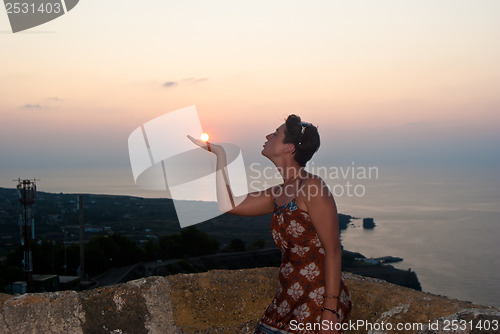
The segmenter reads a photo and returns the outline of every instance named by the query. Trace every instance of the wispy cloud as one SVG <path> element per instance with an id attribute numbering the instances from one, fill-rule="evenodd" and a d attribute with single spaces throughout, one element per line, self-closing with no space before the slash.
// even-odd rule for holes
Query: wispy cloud
<path id="1" fill-rule="evenodd" d="M 60 98 L 53 96 L 55 97 L 50 97 L 45 100 L 51 101 L 54 102 L 52 101 L 60 102 L 61 100 Z"/>
<path id="2" fill-rule="evenodd" d="M 170 88 L 178 85 L 178 83 L 174 81 L 169 81 L 165 82 L 162 86 L 166 88 Z"/>
<path id="3" fill-rule="evenodd" d="M 412 121 L 404 123 L 405 126 L 414 127 L 426 127 L 434 125 L 437 122 L 432 122 L 428 120 L 424 120 L 420 121 Z"/>
<path id="4" fill-rule="evenodd" d="M 27 103 L 22 106 L 22 109 L 50 109 L 57 108 L 61 105 L 62 99 L 58 97 L 52 96 L 54 97 L 50 97 L 44 98 L 34 103 Z"/>
<path id="5" fill-rule="evenodd" d="M 42 109 L 43 107 L 39 104 L 26 104 L 22 106 L 24 107 L 22 108 L 29 109 Z"/>
<path id="6" fill-rule="evenodd" d="M 181 81 L 181 82 L 185 82 L 189 84 L 195 84 L 206 81 L 209 79 L 207 78 L 187 78 L 182 80 Z"/>
<path id="7" fill-rule="evenodd" d="M 203 82 L 208 81 L 208 78 L 194 78 L 192 77 L 188 78 L 182 79 L 178 81 L 167 81 L 161 85 L 165 88 L 170 88 L 175 87 L 181 85 L 189 84 L 190 85 L 194 85 Z"/>

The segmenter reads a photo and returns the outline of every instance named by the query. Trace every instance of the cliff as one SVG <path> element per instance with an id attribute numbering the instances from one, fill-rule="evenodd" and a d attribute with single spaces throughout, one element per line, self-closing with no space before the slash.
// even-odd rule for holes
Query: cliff
<path id="1" fill-rule="evenodd" d="M 257 322 L 274 295 L 278 268 L 260 268 L 244 270 L 217 270 L 196 274 L 181 274 L 165 277 L 155 276 L 126 283 L 82 292 L 69 291 L 15 296 L 0 294 L 0 333 L 184 333 L 252 333 Z M 451 326 L 452 320 L 465 320 L 467 328 L 461 333 L 495 333 L 471 327 L 479 322 L 483 325 L 487 323 L 492 326 L 500 320 L 500 309 L 482 306 L 425 293 L 394 285 L 378 280 L 345 273 L 346 280 L 352 295 L 354 306 L 351 316 L 353 322 L 364 320 L 373 324 L 403 324 L 421 323 L 427 327 L 414 331 L 406 330 L 399 333 L 449 333 L 444 326 Z M 387 331 L 370 331 L 366 324 L 347 333 L 383 333 Z M 398 333 L 396 329 L 390 333 Z"/>

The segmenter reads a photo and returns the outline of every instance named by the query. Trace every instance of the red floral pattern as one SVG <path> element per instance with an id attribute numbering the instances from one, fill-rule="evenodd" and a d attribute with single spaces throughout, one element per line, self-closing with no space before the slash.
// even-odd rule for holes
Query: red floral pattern
<path id="1" fill-rule="evenodd" d="M 283 333 L 316 334 L 312 331 L 298 332 L 292 330 L 289 323 L 293 320 L 303 323 L 314 323 L 320 321 L 323 303 L 323 296 L 325 292 L 324 283 L 324 261 L 325 253 L 308 213 L 298 208 L 294 199 L 283 207 L 275 204 L 275 208 L 271 223 L 272 236 L 276 244 L 282 253 L 282 262 L 279 273 L 279 281 L 275 296 L 270 305 L 261 319 L 256 334 L 263 333 Z M 341 323 L 346 320 L 351 308 L 351 300 L 342 276 L 341 283 L 341 290 L 338 309 Z"/>

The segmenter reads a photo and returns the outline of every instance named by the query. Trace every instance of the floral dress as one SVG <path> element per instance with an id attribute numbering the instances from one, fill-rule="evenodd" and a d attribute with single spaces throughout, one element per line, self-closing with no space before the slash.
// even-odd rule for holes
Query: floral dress
<path id="1" fill-rule="evenodd" d="M 319 327 L 325 291 L 324 282 L 324 263 L 325 253 L 308 213 L 298 208 L 295 199 L 280 207 L 275 203 L 274 213 L 272 217 L 271 226 L 272 236 L 282 255 L 282 261 L 279 272 L 279 280 L 276 295 L 262 317 L 254 334 L 289 333 L 312 334 L 317 333 Z M 340 316 L 339 322 L 345 321 L 351 308 L 351 300 L 342 276 L 338 311 Z"/>

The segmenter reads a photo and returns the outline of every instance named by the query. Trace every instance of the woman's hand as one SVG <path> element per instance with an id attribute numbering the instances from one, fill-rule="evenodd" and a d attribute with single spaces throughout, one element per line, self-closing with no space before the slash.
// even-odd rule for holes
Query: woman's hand
<path id="1" fill-rule="evenodd" d="M 203 141 L 199 139 L 197 139 L 189 135 L 187 135 L 188 139 L 190 139 L 193 143 L 210 152 L 212 152 L 217 155 L 219 153 L 223 151 L 223 148 L 219 145 L 212 143 Z"/>
<path id="2" fill-rule="evenodd" d="M 207 142 L 195 138 L 190 135 L 187 135 L 187 138 L 193 142 L 195 144 L 207 150 L 208 150 L 210 144 Z"/>

